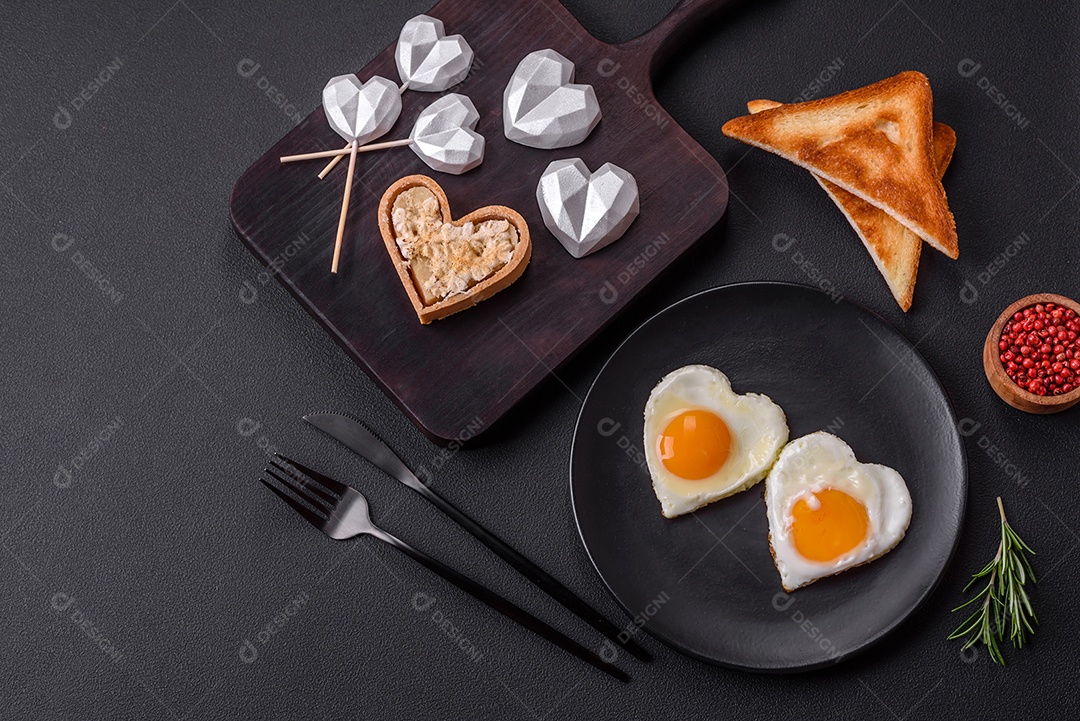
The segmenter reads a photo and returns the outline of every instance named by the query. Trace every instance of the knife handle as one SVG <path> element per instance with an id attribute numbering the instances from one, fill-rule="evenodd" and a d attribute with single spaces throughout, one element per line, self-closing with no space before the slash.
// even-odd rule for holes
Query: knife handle
<path id="1" fill-rule="evenodd" d="M 628 682 L 631 678 L 619 668 L 605 661 L 601 657 L 511 602 L 440 561 L 415 548 L 383 530 L 373 535 L 393 546 L 467 593 L 524 627 L 578 658 L 620 681 Z"/>
<path id="2" fill-rule="evenodd" d="M 491 550 L 535 585 L 606 637 L 642 661 L 651 661 L 651 654 L 592 607 L 540 567 L 468 516 L 427 486 L 422 483 L 417 491 L 440 510 Z"/>

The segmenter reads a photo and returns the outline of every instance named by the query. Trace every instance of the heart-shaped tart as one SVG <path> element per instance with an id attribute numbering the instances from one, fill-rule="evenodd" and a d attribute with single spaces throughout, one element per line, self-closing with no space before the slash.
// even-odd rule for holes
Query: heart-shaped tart
<path id="1" fill-rule="evenodd" d="M 400 179 L 390 186 L 382 196 L 378 213 L 380 230 L 391 259 L 421 323 L 426 324 L 470 307 L 507 287 L 521 276 L 531 257 L 531 243 L 528 226 L 520 214 L 508 207 L 493 205 L 477 209 L 457 220 L 453 220 L 448 199 L 440 184 L 426 175 L 412 175 Z"/>

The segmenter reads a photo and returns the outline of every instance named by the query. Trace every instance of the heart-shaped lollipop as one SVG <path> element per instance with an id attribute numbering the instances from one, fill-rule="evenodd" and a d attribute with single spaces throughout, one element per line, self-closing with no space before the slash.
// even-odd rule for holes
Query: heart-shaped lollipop
<path id="1" fill-rule="evenodd" d="M 470 98 L 454 93 L 443 96 L 422 111 L 415 122 L 411 135 L 413 151 L 433 170 L 450 174 L 459 175 L 477 166 L 484 160 L 485 138 L 474 130 L 480 116 Z"/>
<path id="2" fill-rule="evenodd" d="M 585 140 L 602 117 L 593 86 L 584 84 L 573 84 L 575 65 L 555 50 L 545 49 L 531 53 L 521 60 L 504 91 L 503 102 L 504 135 L 510 140 L 530 147 L 550 149 L 572 146 Z"/>
<path id="3" fill-rule="evenodd" d="M 414 152 L 433 170 L 450 174 L 459 175 L 479 165 L 484 159 L 485 138 L 474 130 L 480 115 L 469 98 L 459 94 L 449 94 L 440 98 L 423 110 L 417 118 L 409 138 L 368 144 L 354 149 L 352 142 L 342 149 L 283 156 L 279 160 L 284 163 L 320 158 L 369 152 L 407 145 L 411 145 Z"/>
<path id="4" fill-rule="evenodd" d="M 408 89 L 429 92 L 440 92 L 463 81 L 470 71 L 474 55 L 471 48 L 461 35 L 445 36 L 445 29 L 441 20 L 422 14 L 407 21 L 401 30 L 395 52 L 395 59 L 402 85 L 398 89 L 399 94 Z M 318 175 L 321 180 L 332 170 L 341 159 L 340 155 L 329 162 Z"/>
<path id="5" fill-rule="evenodd" d="M 323 106 L 328 124 L 349 143 L 363 144 L 383 135 L 390 130 L 400 114 L 402 105 L 397 85 L 387 78 L 376 76 L 363 83 L 353 73 L 334 77 L 328 82 L 323 91 Z"/>
<path id="6" fill-rule="evenodd" d="M 442 20 L 421 14 L 407 21 L 400 32 L 395 54 L 397 68 L 403 84 L 402 90 L 407 89 L 428 92 L 440 92 L 462 81 L 469 72 L 474 56 L 472 49 L 460 34 L 446 36 Z"/>
<path id="7" fill-rule="evenodd" d="M 358 149 L 359 145 L 381 136 L 390 130 L 400 114 L 402 105 L 397 86 L 390 80 L 377 76 L 373 77 L 366 83 L 361 83 L 354 74 L 333 77 L 323 89 L 324 112 L 331 127 L 349 143 L 350 159 L 339 220 L 331 269 L 332 274 L 337 272 Z"/>
<path id="8" fill-rule="evenodd" d="M 581 258 L 610 244 L 622 236 L 639 213 L 639 193 L 636 181 L 629 172 L 608 162 L 592 173 L 580 158 L 552 161 L 545 170 L 537 186 L 536 196 L 546 227 L 573 257 Z"/>

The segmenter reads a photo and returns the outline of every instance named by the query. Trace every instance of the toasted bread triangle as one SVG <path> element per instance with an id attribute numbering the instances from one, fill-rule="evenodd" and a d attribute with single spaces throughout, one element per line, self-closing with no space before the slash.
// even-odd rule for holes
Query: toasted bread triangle
<path id="1" fill-rule="evenodd" d="M 921 239 L 882 210 L 815 174 L 811 173 L 836 204 L 852 226 L 868 251 L 898 304 L 905 312 L 911 308 L 922 243 Z M 935 121 L 933 128 L 933 149 L 939 180 L 951 161 L 956 142 L 955 132 L 947 125 Z M 782 104 L 769 100 L 754 100 L 747 103 L 748 112 L 756 113 L 777 107 Z"/>
<path id="2" fill-rule="evenodd" d="M 928 79 L 919 72 L 907 71 L 868 86 L 825 98 L 782 106 L 729 120 L 722 128 L 723 134 L 782 156 L 881 209 L 952 259 L 958 257 L 956 226 L 934 164 L 932 144 L 932 97 Z"/>

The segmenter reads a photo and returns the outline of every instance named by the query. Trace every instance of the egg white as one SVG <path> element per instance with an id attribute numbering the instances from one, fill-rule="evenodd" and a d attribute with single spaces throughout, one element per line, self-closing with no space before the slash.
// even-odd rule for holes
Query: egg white
<path id="1" fill-rule="evenodd" d="M 764 478 L 789 436 L 784 411 L 767 396 L 753 393 L 735 394 L 726 375 L 714 368 L 703 365 L 689 365 L 665 375 L 651 392 L 644 411 L 644 450 L 654 491 L 661 504 L 662 514 L 669 519 L 693 511 L 709 503 L 749 488 Z M 728 459 L 714 475 L 699 480 L 682 479 L 666 469 L 659 457 L 659 438 L 671 419 L 682 412 L 694 409 L 708 410 L 721 418 L 730 430 L 731 444 Z"/>
<path id="2" fill-rule="evenodd" d="M 882 556 L 896 546 L 905 535 L 912 515 L 911 498 L 904 479 L 897 471 L 884 465 L 859 463 L 850 447 L 842 439 L 825 432 L 816 432 L 792 441 L 786 445 L 766 478 L 765 495 L 771 547 L 783 587 L 790 592 L 823 577 L 832 575 Z M 849 552 L 831 561 L 821 562 L 806 559 L 796 550 L 791 537 L 794 505 L 802 498 L 813 505 L 815 493 L 831 488 L 844 492 L 861 502 L 867 511 L 869 525 L 865 540 Z"/>

